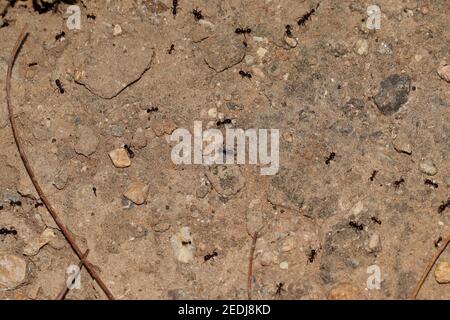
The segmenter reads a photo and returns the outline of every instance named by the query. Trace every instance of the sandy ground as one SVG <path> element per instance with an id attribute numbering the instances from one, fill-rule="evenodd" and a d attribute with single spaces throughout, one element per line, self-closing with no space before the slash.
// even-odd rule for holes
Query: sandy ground
<path id="1" fill-rule="evenodd" d="M 450 63 L 450 2 L 425 0 L 378 1 L 325 0 L 319 1 L 269 0 L 178 0 L 177 15 L 173 15 L 172 0 L 150 1 L 134 0 L 86 1 L 76 3 L 81 11 L 81 30 L 69 30 L 66 24 L 68 3 L 40 13 L 22 0 L 7 9 L 0 21 L 0 87 L 4 88 L 8 58 L 21 29 L 27 23 L 30 34 L 16 62 L 12 80 L 12 97 L 20 132 L 28 157 L 45 192 L 81 246 L 90 249 L 89 258 L 116 297 L 123 299 L 247 299 L 247 269 L 251 242 L 249 231 L 261 228 L 256 244 L 252 282 L 253 299 L 324 299 L 338 296 L 361 299 L 407 299 L 428 262 L 450 231 L 450 208 L 438 209 L 450 196 L 450 84 L 445 79 L 445 63 Z M 0 299 L 54 299 L 66 282 L 66 268 L 79 262 L 39 199 L 23 167 L 13 140 L 3 90 L 0 94 L 0 201 Z M 175 165 L 170 158 L 174 143 L 167 138 L 177 127 L 193 131 L 194 121 L 224 131 L 226 127 L 280 129 L 279 170 L 276 175 L 261 176 L 259 165 L 210 166 L 200 165 Z M 83 269 L 80 290 L 71 290 L 66 299 L 105 299 L 104 294 Z M 433 269 L 418 297 L 424 299 L 450 299 L 449 284 L 438 284 Z M 108 153 L 127 144 L 134 154 L 126 168 L 115 167 Z M 367 6 L 374 4 L 381 8 L 381 30 L 367 29 Z M 370 265 L 381 272 L 380 289 L 367 289 Z M 130 184 L 142 199 L 128 200 Z M 296 22 L 315 7 L 315 12 L 300 26 Z M 437 263 L 450 262 L 450 251 L 446 250 Z M 204 19 L 196 20 L 191 10 L 200 9 Z M 247 35 L 235 34 L 235 28 L 252 29 Z M 251 78 L 240 76 L 240 70 L 251 73 Z M 56 86 L 57 78 L 65 90 L 63 94 Z M 287 24 L 291 25 L 291 37 L 286 34 Z M 8 2 L 0 0 L 0 9 Z"/>

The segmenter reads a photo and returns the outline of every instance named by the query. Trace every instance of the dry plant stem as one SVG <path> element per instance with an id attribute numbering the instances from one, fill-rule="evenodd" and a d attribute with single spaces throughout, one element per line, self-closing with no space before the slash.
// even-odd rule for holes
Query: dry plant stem
<path id="1" fill-rule="evenodd" d="M 410 298 L 414 300 L 417 296 L 420 290 L 434 265 L 439 258 L 442 253 L 443 253 L 450 242 L 450 236 L 448 236 L 444 242 L 441 248 L 438 250 L 430 261 L 423 274 L 416 286 Z"/>
<path id="2" fill-rule="evenodd" d="M 56 211 L 52 206 L 44 193 L 24 152 L 18 134 L 10 96 L 12 71 L 14 63 L 22 45 L 28 34 L 25 27 L 21 32 L 19 37 L 13 49 L 8 66 L 6 82 L 6 97 L 10 123 L 15 143 L 23 163 L 30 178 L 38 194 L 57 225 L 65 237 L 92 277 L 98 284 L 110 300 L 114 299 L 113 295 L 106 286 L 90 263 L 86 260 L 83 260 L 83 253 L 73 237 L 59 217 Z"/>
<path id="3" fill-rule="evenodd" d="M 84 263 L 86 258 L 89 253 L 89 248 L 83 255 L 78 265 L 79 270 L 78 271 L 74 278 L 75 279 L 80 275 L 81 271 L 81 269 Z M 66 295 L 69 290 L 69 288 L 67 284 L 65 284 L 64 287 L 58 295 L 55 300 L 64 300 L 64 299 Z"/>
<path id="4" fill-rule="evenodd" d="M 257 239 L 258 237 L 258 233 L 254 233 L 256 234 L 250 235 L 252 238 L 252 242 L 249 257 L 248 269 L 247 286 L 248 296 L 248 300 L 251 300 L 252 298 L 251 294 L 252 290 L 253 267 L 254 254 L 256 246 Z"/>

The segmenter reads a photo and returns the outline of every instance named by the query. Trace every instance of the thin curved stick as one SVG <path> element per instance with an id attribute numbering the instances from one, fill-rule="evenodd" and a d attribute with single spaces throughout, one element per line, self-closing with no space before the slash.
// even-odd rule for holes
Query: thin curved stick
<path id="1" fill-rule="evenodd" d="M 43 191 L 38 181 L 22 147 L 17 130 L 13 109 L 10 98 L 12 70 L 13 70 L 14 63 L 23 44 L 28 34 L 26 25 L 21 32 L 13 49 L 8 66 L 6 82 L 6 98 L 9 115 L 9 119 L 15 143 L 23 163 L 30 178 L 38 194 L 55 222 L 72 248 L 86 268 L 92 277 L 98 284 L 109 299 L 114 301 L 114 297 L 96 272 L 91 263 L 83 258 L 84 253 L 83 253 L 73 237 L 59 217 L 56 211 L 52 206 Z"/>
<path id="2" fill-rule="evenodd" d="M 442 253 L 443 253 L 450 242 L 450 236 L 448 237 L 447 237 L 442 246 L 436 253 L 429 263 L 422 275 L 413 292 L 411 295 L 410 299 L 415 300 L 420 290 L 434 265 L 439 258 Z"/>

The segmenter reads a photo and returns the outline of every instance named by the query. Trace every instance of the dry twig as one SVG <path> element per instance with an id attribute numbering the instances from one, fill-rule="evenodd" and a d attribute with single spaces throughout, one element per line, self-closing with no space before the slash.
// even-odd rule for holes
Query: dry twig
<path id="1" fill-rule="evenodd" d="M 450 236 L 448 237 L 447 237 L 442 246 L 435 254 L 433 257 L 430 261 L 422 275 L 413 292 L 410 298 L 414 300 L 417 296 L 420 290 L 434 265 L 440 256 L 446 248 L 450 242 Z"/>
<path id="2" fill-rule="evenodd" d="M 20 156 L 28 174 L 39 196 L 57 225 L 73 249 L 92 277 L 99 285 L 103 291 L 110 300 L 114 300 L 114 297 L 99 276 L 89 261 L 83 259 L 83 253 L 73 237 L 59 217 L 56 211 L 52 206 L 43 191 L 38 181 L 22 147 L 19 137 L 10 96 L 11 92 L 11 80 L 14 63 L 21 48 L 28 34 L 25 26 L 20 34 L 12 52 L 8 65 L 6 84 L 6 98 L 13 137 Z"/>

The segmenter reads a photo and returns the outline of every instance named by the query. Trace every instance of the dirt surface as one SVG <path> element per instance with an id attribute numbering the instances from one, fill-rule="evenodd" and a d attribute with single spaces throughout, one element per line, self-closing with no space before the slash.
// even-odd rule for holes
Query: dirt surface
<path id="1" fill-rule="evenodd" d="M 332 0 L 315 1 L 273 0 L 180 0 L 174 17 L 171 1 L 116 0 L 92 1 L 81 1 L 81 30 L 69 30 L 66 24 L 68 3 L 42 13 L 18 0 L 2 17 L 0 57 L 0 193 L 2 204 L 0 216 L 0 289 L 1 299 L 54 299 L 65 285 L 67 267 L 79 262 L 39 199 L 27 175 L 14 144 L 5 101 L 5 82 L 8 58 L 23 25 L 28 24 L 29 35 L 16 62 L 12 80 L 12 98 L 24 147 L 43 189 L 82 248 L 90 248 L 89 258 L 117 299 L 247 299 L 247 267 L 252 240 L 248 231 L 262 228 L 256 243 L 252 282 L 252 299 L 325 299 L 336 294 L 361 299 L 407 299 L 429 260 L 441 245 L 435 241 L 450 234 L 450 208 L 438 209 L 450 196 L 450 85 L 437 70 L 450 61 L 450 2 L 443 0 L 366 1 Z M 280 169 L 275 176 L 263 176 L 256 165 L 223 166 L 175 165 L 170 158 L 174 143 L 167 138 L 177 127 L 193 131 L 194 121 L 202 121 L 204 127 L 225 128 L 219 121 L 226 119 L 230 127 L 280 129 Z M 66 299 L 105 299 L 104 294 L 83 269 L 80 290 L 70 290 Z M 418 297 L 424 299 L 450 299 L 450 284 L 438 284 L 432 270 Z M 128 167 L 116 168 L 108 153 L 127 144 L 134 154 Z M 381 30 L 368 30 L 366 8 L 374 3 L 381 7 Z M 367 289 L 368 267 L 377 265 L 381 273 L 381 289 Z M 131 186 L 143 191 L 141 205 L 132 202 L 125 197 Z M 315 11 L 300 27 L 296 22 L 315 7 Z M 235 28 L 252 28 L 248 35 L 235 34 Z M 198 22 L 191 11 L 197 7 L 204 17 Z M 447 249 L 438 261 L 450 261 L 450 253 Z M 291 37 L 286 35 L 286 24 L 292 25 Z M 64 94 L 55 86 L 56 78 L 63 86 Z M 241 77 L 240 70 L 251 73 L 251 78 Z M 205 261 L 205 256 L 216 252 L 213 258 Z M 0 0 L 0 9 L 8 2 Z"/>

